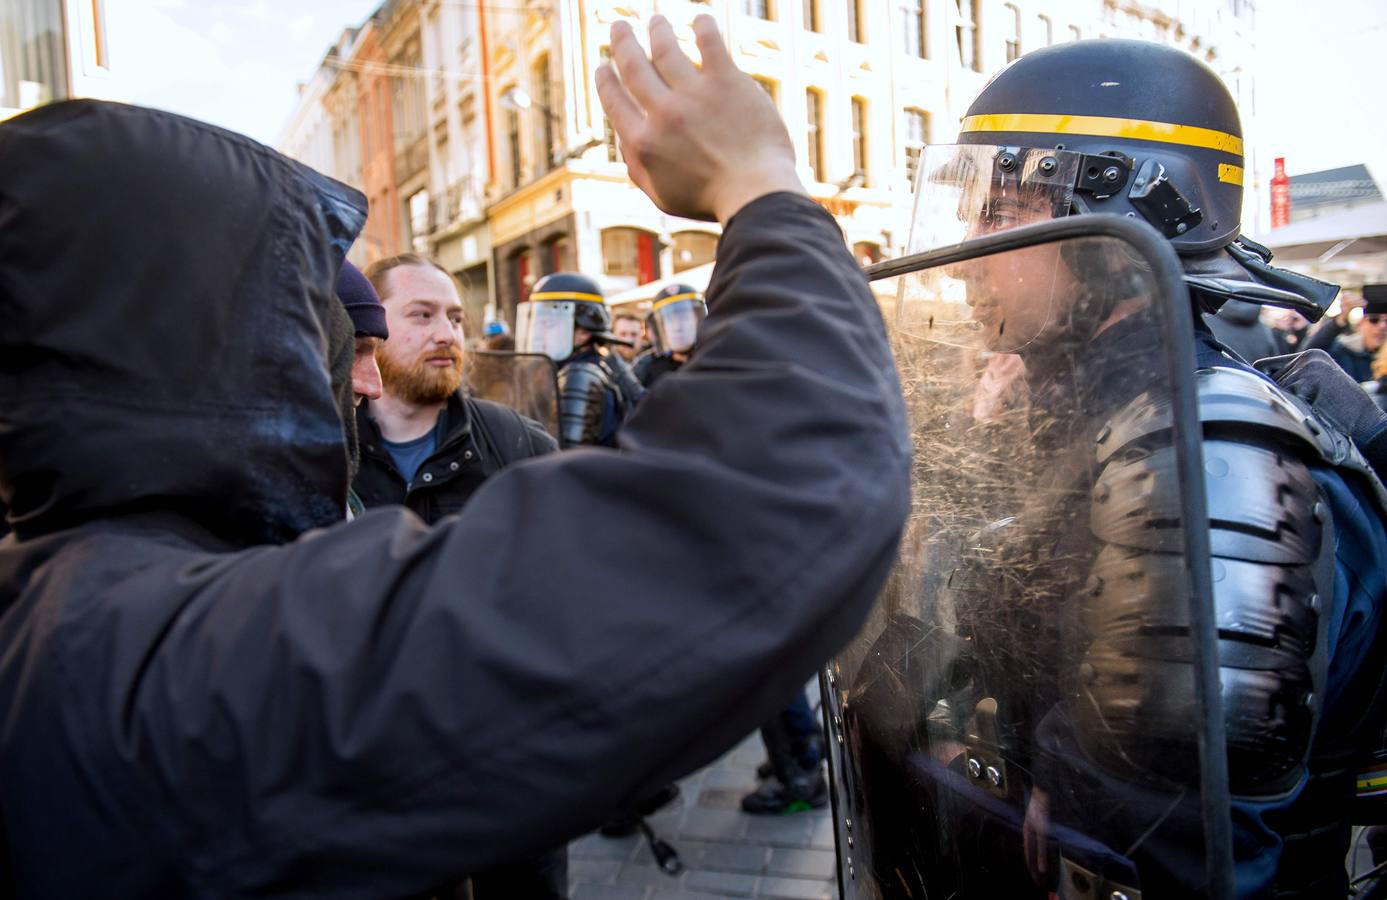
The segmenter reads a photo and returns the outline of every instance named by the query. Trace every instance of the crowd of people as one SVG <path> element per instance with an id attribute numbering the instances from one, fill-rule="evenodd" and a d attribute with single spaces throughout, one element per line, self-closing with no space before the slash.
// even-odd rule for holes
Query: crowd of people
<path id="1" fill-rule="evenodd" d="M 1223 344 L 1248 362 L 1313 349 L 1323 350 L 1352 378 L 1359 383 L 1381 409 L 1387 412 L 1387 283 L 1364 284 L 1359 292 L 1341 292 L 1339 309 L 1335 315 L 1325 317 L 1313 327 L 1303 314 L 1293 309 L 1277 310 L 1264 316 L 1259 305 L 1232 300 L 1215 314 L 1206 317 L 1213 332 Z"/>
<path id="2" fill-rule="evenodd" d="M 711 16 L 696 17 L 697 67 L 658 14 L 646 50 L 622 21 L 595 81 L 631 178 L 663 211 L 723 226 L 707 294 L 678 283 L 658 292 L 645 319 L 613 314 L 597 280 L 575 271 L 541 277 L 508 321 L 470 333 L 454 276 L 428 257 L 406 253 L 358 269 L 345 260 L 367 216 L 363 195 L 242 136 L 165 112 L 97 101 L 57 102 L 0 123 L 0 493 L 10 532 L 0 550 L 0 896 L 317 896 L 558 898 L 567 895 L 566 841 L 594 829 L 625 834 L 678 793 L 671 785 L 760 727 L 768 758 L 742 809 L 779 815 L 826 805 L 825 756 L 833 768 L 841 876 L 873 897 L 1342 897 L 1351 824 L 1385 824 L 1387 689 L 1381 666 L 1387 633 L 1387 415 L 1381 410 L 1387 285 L 1370 285 L 1312 332 L 1287 317 L 1269 330 L 1248 298 L 1321 316 L 1338 287 L 1272 267 L 1270 252 L 1240 235 L 1242 139 L 1236 106 L 1215 74 L 1181 51 L 1142 42 L 1082 41 L 1029 53 L 988 83 L 963 120 L 958 146 L 922 159 L 922 184 L 966 243 L 937 248 L 972 312 L 960 328 L 931 313 L 891 347 L 878 305 L 835 220 L 805 192 L 784 123 L 758 83 L 737 69 Z M 467 382 L 471 336 L 478 358 L 552 373 L 552 412 L 493 401 Z M 814 673 L 826 683 L 824 723 L 802 693 Z M 946 290 L 899 300 L 957 314 Z M 857 635 L 855 662 L 834 658 Z"/>

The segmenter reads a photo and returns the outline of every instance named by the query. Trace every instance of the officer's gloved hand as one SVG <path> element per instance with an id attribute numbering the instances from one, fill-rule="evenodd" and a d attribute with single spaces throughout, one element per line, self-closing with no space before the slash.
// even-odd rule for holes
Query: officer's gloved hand
<path id="1" fill-rule="evenodd" d="M 1387 414 L 1380 410 L 1369 395 L 1323 350 L 1313 349 L 1297 354 L 1269 358 L 1258 362 L 1256 367 L 1268 374 L 1283 388 L 1310 404 L 1317 413 L 1351 438 L 1380 477 L 1387 480 Z"/>
<path id="2" fill-rule="evenodd" d="M 658 14 L 650 21 L 650 56 L 645 54 L 628 23 L 618 21 L 611 29 L 612 66 L 604 64 L 595 73 L 601 102 L 619 138 L 630 177 L 664 212 L 691 218 L 715 219 L 724 224 L 742 207 L 761 196 L 780 191 L 806 193 L 796 171 L 793 146 L 783 122 L 765 91 L 735 65 L 712 16 L 700 15 L 692 23 L 703 64 L 698 68 L 682 51 L 670 23 Z"/>

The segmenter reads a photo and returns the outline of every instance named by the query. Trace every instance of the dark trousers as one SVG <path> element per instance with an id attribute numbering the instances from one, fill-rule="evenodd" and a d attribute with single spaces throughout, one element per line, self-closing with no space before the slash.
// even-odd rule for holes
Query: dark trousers
<path id="1" fill-rule="evenodd" d="M 760 728 L 761 736 L 766 748 L 769 761 L 783 783 L 791 770 L 790 766 L 797 764 L 803 770 L 813 770 L 822 759 L 822 730 L 820 720 L 815 714 L 803 691 L 799 691 L 791 702 Z"/>
<path id="2" fill-rule="evenodd" d="M 568 867 L 567 848 L 565 847 L 525 860 L 500 866 L 471 877 L 472 900 L 568 900 Z"/>
<path id="3" fill-rule="evenodd" d="M 495 867 L 449 887 L 436 889 L 411 900 L 568 900 L 567 847 L 527 859 Z"/>

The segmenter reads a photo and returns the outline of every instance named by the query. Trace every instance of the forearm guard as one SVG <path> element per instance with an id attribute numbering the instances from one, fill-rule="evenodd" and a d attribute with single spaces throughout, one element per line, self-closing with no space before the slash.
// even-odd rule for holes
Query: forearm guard
<path id="1" fill-rule="evenodd" d="M 1291 788 L 1304 770 L 1325 678 L 1324 624 L 1333 591 L 1333 523 L 1308 465 L 1323 458 L 1323 426 L 1280 389 L 1248 372 L 1223 368 L 1200 371 L 1197 376 L 1210 535 L 1217 643 L 1232 791 L 1243 796 L 1268 796 Z M 1097 457 L 1100 470 L 1091 501 L 1091 529 L 1101 544 L 1083 599 L 1089 644 L 1075 686 L 1079 739 L 1104 768 L 1140 780 L 1154 776 L 1179 783 L 1198 784 L 1196 695 L 1178 477 L 1168 407 L 1144 396 L 1115 416 L 1100 435 Z"/>

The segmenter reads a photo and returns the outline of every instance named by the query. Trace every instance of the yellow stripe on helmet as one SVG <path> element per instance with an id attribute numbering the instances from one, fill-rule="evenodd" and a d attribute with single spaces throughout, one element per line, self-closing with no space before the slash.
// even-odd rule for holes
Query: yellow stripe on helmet
<path id="1" fill-rule="evenodd" d="M 687 292 L 663 298 L 655 302 L 652 306 L 652 311 L 660 309 L 668 305 L 679 301 L 688 300 L 697 300 L 699 296 L 697 292 Z"/>
<path id="2" fill-rule="evenodd" d="M 966 117 L 962 124 L 961 132 L 1023 132 L 1083 135 L 1122 138 L 1213 149 L 1241 157 L 1243 153 L 1243 140 L 1236 135 L 1200 127 L 1133 119 L 1093 116 L 1038 114 L 987 114 Z"/>
<path id="3" fill-rule="evenodd" d="M 602 295 L 589 293 L 557 291 L 548 291 L 539 293 L 534 293 L 529 296 L 529 301 L 562 301 L 567 300 L 600 303 L 605 304 L 606 300 Z"/>
<path id="4" fill-rule="evenodd" d="M 1244 171 L 1242 167 L 1229 164 L 1219 164 L 1218 171 L 1218 181 L 1226 183 L 1233 184 L 1242 188 L 1244 181 Z"/>

